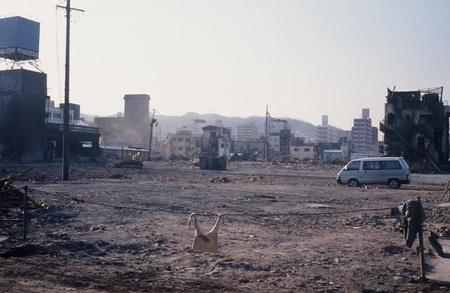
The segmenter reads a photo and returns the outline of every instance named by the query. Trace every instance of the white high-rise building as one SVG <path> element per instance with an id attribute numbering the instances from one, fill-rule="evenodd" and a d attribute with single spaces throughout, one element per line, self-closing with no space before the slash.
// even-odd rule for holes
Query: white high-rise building
<path id="1" fill-rule="evenodd" d="M 362 118 L 358 118 L 354 119 L 352 130 L 352 137 L 353 153 L 368 155 L 372 155 L 374 152 L 374 130 L 372 126 L 372 121 L 371 121 L 369 109 L 365 108 L 362 111 Z"/>

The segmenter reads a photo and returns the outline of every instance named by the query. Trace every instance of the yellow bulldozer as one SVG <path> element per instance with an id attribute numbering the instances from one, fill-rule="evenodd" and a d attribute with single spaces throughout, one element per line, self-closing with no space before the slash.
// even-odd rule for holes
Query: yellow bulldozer
<path id="1" fill-rule="evenodd" d="M 136 148 L 130 147 L 128 148 L 135 149 L 130 154 L 128 150 L 127 152 L 122 154 L 121 159 L 113 163 L 113 167 L 116 168 L 136 168 L 140 169 L 143 168 L 143 163 L 141 157 L 141 148 Z"/>

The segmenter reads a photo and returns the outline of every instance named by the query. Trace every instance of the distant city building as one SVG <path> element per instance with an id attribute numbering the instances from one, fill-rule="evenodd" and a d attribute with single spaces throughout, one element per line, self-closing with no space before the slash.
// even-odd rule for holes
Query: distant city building
<path id="1" fill-rule="evenodd" d="M 324 143 L 337 143 L 344 137 L 349 137 L 348 132 L 346 131 L 329 125 L 328 120 L 328 116 L 323 114 L 322 119 L 322 125 L 318 126 L 317 129 L 317 133 L 318 141 Z"/>
<path id="2" fill-rule="evenodd" d="M 372 143 L 374 146 L 378 145 L 379 142 L 378 129 L 377 127 L 372 127 Z"/>
<path id="3" fill-rule="evenodd" d="M 370 116 L 370 109 L 368 108 L 363 108 L 362 111 L 362 119 L 369 120 L 367 119 L 371 119 Z"/>
<path id="4" fill-rule="evenodd" d="M 324 127 L 328 126 L 328 115 L 322 115 L 322 126 Z"/>
<path id="5" fill-rule="evenodd" d="M 282 119 L 278 119 L 270 118 L 268 128 L 269 134 L 268 139 L 269 151 L 270 157 L 274 157 L 278 156 L 283 157 L 289 157 L 290 148 L 290 144 L 291 132 L 287 121 Z"/>
<path id="6" fill-rule="evenodd" d="M 237 140 L 240 141 L 255 141 L 259 140 L 259 132 L 258 127 L 254 124 L 256 123 L 248 123 L 246 124 L 237 126 Z"/>
<path id="7" fill-rule="evenodd" d="M 353 123 L 352 132 L 352 153 L 361 154 L 361 156 L 366 156 L 373 155 L 375 151 L 375 146 L 378 140 L 377 135 L 375 138 L 375 133 L 377 134 L 377 130 L 375 131 L 376 127 L 372 127 L 372 121 L 370 117 L 369 109 L 364 108 L 362 112 L 362 118 L 355 118 Z"/>
<path id="8" fill-rule="evenodd" d="M 193 154 L 194 149 L 194 145 L 193 136 L 191 131 L 187 129 L 179 129 L 173 134 L 168 135 L 166 143 L 164 147 L 164 151 L 165 157 L 169 159 L 172 157 L 178 157 L 191 158 Z"/>

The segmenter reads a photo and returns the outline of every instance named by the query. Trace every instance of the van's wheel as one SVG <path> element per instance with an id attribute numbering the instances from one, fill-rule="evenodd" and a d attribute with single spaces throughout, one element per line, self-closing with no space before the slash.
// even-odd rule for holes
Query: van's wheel
<path id="1" fill-rule="evenodd" d="M 400 186 L 401 185 L 398 179 L 390 179 L 388 182 L 388 186 L 393 189 L 398 189 Z"/>
<path id="2" fill-rule="evenodd" d="M 359 181 L 357 179 L 351 178 L 353 179 L 349 179 L 347 184 L 348 184 L 349 187 L 358 187 L 359 185 Z"/>

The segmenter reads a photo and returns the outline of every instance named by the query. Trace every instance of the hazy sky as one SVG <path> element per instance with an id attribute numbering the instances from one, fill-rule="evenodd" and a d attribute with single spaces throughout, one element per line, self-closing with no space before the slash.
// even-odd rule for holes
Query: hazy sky
<path id="1" fill-rule="evenodd" d="M 383 116 L 386 88 L 396 86 L 399 91 L 444 85 L 444 97 L 450 89 L 450 1 L 442 0 L 403 1 L 387 0 L 180 0 L 72 0 L 72 6 L 87 10 L 84 14 L 74 13 L 73 26 L 71 96 L 73 102 L 80 103 L 84 113 L 105 115 L 123 111 L 123 95 L 127 93 L 148 93 L 152 97 L 151 106 L 163 114 L 176 115 L 189 111 L 239 116 L 263 115 L 267 103 L 273 116 L 288 116 L 319 124 L 321 115 L 328 114 L 330 124 L 350 129 L 353 117 L 361 116 L 361 108 L 370 107 L 372 119 L 378 122 Z M 24 16 L 41 22 L 40 66 L 48 75 L 49 95 L 58 102 L 63 100 L 64 66 L 64 12 L 55 8 L 56 4 L 65 4 L 60 0 L 1 0 L 0 16 Z"/>

